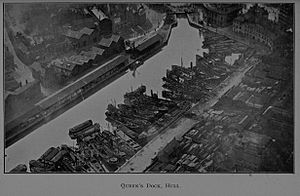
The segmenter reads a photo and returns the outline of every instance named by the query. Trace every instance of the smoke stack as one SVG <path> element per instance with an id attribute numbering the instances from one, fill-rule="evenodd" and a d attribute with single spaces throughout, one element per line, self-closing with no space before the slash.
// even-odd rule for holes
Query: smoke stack
<path id="1" fill-rule="evenodd" d="M 192 70 L 193 67 L 193 62 L 190 62 L 190 66 Z"/>

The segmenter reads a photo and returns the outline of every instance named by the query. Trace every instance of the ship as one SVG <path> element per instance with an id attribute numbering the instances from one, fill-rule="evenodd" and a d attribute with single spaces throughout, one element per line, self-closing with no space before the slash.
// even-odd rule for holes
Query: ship
<path id="1" fill-rule="evenodd" d="M 140 135 L 143 131 L 147 131 L 151 125 L 155 125 L 155 123 L 165 115 L 170 110 L 177 107 L 177 104 L 174 102 L 169 100 L 158 98 L 158 95 L 151 90 L 151 95 L 145 94 L 146 88 L 143 84 L 135 90 L 124 94 L 124 104 L 112 105 L 114 104 L 109 104 L 107 108 L 106 115 L 106 120 L 113 124 L 115 126 L 123 126 L 132 131 Z"/>
<path id="2" fill-rule="evenodd" d="M 38 160 L 31 160 L 29 163 L 29 167 L 31 172 L 34 173 L 49 172 L 55 169 L 55 165 L 51 160 L 59 153 L 59 149 L 54 147 L 50 147 Z"/>
<path id="3" fill-rule="evenodd" d="M 88 120 L 84 122 L 69 129 L 69 136 L 73 139 L 77 133 L 84 129 L 89 127 L 92 126 L 93 123 L 92 120 Z"/>
<path id="4" fill-rule="evenodd" d="M 26 173 L 27 171 L 27 166 L 24 164 L 20 164 L 18 165 L 8 172 L 11 173 Z"/>

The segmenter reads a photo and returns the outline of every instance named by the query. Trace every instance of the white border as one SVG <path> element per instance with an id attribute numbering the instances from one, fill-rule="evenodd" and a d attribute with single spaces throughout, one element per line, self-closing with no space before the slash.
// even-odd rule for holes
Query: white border
<path id="1" fill-rule="evenodd" d="M 231 195 L 242 196 L 246 195 L 253 196 L 263 196 L 267 195 L 274 196 L 300 196 L 299 154 L 299 139 L 300 135 L 296 129 L 300 127 L 298 119 L 300 110 L 298 101 L 299 95 L 299 89 L 297 85 L 300 83 L 299 78 L 299 18 L 300 2 L 296 0 L 292 1 L 272 1 L 266 0 L 262 2 L 284 3 L 291 2 L 295 2 L 295 31 L 295 92 L 295 157 L 295 174 L 255 174 L 251 175 L 241 174 L 123 174 L 81 175 L 42 175 L 44 174 L 19 175 L 3 174 L 3 123 L 3 97 L 1 93 L 0 100 L 0 128 L 0 196 L 53 196 L 51 195 L 65 196 L 123 196 L 160 195 L 185 196 L 207 196 L 205 195 L 222 196 Z M 171 182 L 180 184 L 182 188 L 176 189 L 128 189 L 124 190 L 119 187 L 122 182 L 129 183 L 145 183 L 149 182 L 154 183 L 164 183 Z M 3 3 L 0 7 L 1 12 L 0 21 L 1 34 L 0 39 L 1 46 L 3 43 Z M 3 76 L 2 61 L 3 47 L 0 47 L 0 51 L 1 69 L 0 73 L 1 79 L 0 92 L 3 92 Z M 12 0 L 4 2 L 23 2 L 23 1 Z M 122 1 L 110 0 L 108 2 L 124 2 Z M 180 0 L 180 2 L 189 2 L 186 0 Z M 154 0 L 157 2 L 166 2 L 159 0 Z M 62 2 L 62 0 L 56 0 L 56 2 Z M 251 2 L 241 0 L 240 2 Z M 32 0 L 28 2 L 38 2 Z M 138 3 L 139 0 L 133 1 Z M 72 0 L 66 1 L 71 2 Z"/>

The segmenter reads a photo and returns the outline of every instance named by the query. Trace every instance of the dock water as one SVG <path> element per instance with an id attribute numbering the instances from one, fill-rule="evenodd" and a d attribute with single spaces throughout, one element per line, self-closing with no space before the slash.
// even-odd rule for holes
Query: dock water
<path id="1" fill-rule="evenodd" d="M 7 149 L 6 150 L 5 170 L 8 171 L 18 164 L 23 163 L 27 164 L 30 160 L 39 158 L 50 146 L 59 146 L 62 144 L 73 145 L 73 141 L 68 137 L 68 129 L 73 126 L 85 120 L 90 119 L 104 126 L 108 123 L 105 120 L 105 112 L 108 104 L 113 102 L 113 100 L 117 103 L 123 102 L 123 95 L 127 92 L 129 92 L 131 88 L 135 89 L 142 84 L 147 86 L 147 92 L 149 95 L 151 90 L 161 96 L 162 86 L 163 82 L 161 78 L 165 75 L 167 69 L 171 67 L 171 65 L 180 63 L 180 57 L 182 57 L 184 65 L 189 66 L 190 62 L 196 63 L 196 55 L 203 55 L 202 45 L 203 37 L 199 35 L 198 29 L 191 27 L 186 19 L 178 19 L 178 26 L 173 28 L 170 37 L 168 44 L 157 54 L 149 59 L 140 67 L 136 71 L 135 77 L 133 77 L 131 72 L 129 72 L 114 82 L 99 91 L 93 95 L 55 119 L 42 126 L 30 134 Z"/>

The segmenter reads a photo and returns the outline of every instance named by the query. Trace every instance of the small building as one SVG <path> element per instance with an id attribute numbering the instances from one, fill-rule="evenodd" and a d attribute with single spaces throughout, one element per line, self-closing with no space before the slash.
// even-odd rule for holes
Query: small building
<path id="1" fill-rule="evenodd" d="M 55 72 L 60 74 L 60 76 L 69 78 L 70 77 L 77 74 L 79 70 L 79 65 L 77 65 L 73 63 L 67 62 L 62 59 L 56 59 L 51 62 L 51 66 L 53 66 L 55 71 Z"/>
<path id="2" fill-rule="evenodd" d="M 107 17 L 101 9 L 97 8 L 95 6 L 90 10 L 94 17 L 97 19 L 98 23 L 97 27 L 99 31 L 100 35 L 107 36 L 112 34 L 112 28 L 113 24 L 112 20 Z"/>
<path id="3" fill-rule="evenodd" d="M 62 34 L 68 39 L 71 41 L 73 48 L 79 48 L 84 47 L 91 44 L 96 42 L 99 41 L 100 37 L 99 33 L 97 30 L 85 27 L 79 30 L 73 30 L 70 28 L 66 29 L 64 33 Z"/>
<path id="4" fill-rule="evenodd" d="M 85 62 L 89 68 L 91 66 L 98 66 L 99 64 L 100 63 L 104 61 L 106 56 L 109 55 L 106 53 L 108 52 L 103 49 L 96 47 L 92 46 L 89 50 L 85 51 L 83 51 L 77 56 L 78 58 L 77 58 L 82 64 L 82 66 Z M 82 58 L 79 58 L 80 56 Z"/>
<path id="5" fill-rule="evenodd" d="M 231 25 L 234 18 L 236 18 L 236 17 L 242 8 L 243 7 L 239 4 L 230 4 L 212 3 L 205 3 L 204 5 L 205 9 L 204 16 L 204 21 L 205 19 L 207 23 L 213 26 L 220 27 L 225 27 Z"/>
<path id="6" fill-rule="evenodd" d="M 96 46 L 105 50 L 107 55 L 110 56 L 117 54 L 125 50 L 124 39 L 118 35 L 112 34 L 114 35 L 112 35 L 108 37 L 102 37 L 100 41 L 95 45 L 98 45 Z"/>

